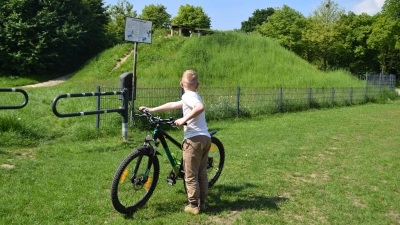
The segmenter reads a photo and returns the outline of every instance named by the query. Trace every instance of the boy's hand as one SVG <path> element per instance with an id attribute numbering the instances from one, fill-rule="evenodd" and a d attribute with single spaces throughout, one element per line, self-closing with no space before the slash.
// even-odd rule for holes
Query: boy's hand
<path id="1" fill-rule="evenodd" d="M 174 124 L 177 126 L 181 126 L 185 125 L 186 122 L 184 118 L 180 118 L 180 119 L 175 120 Z"/>
<path id="2" fill-rule="evenodd" d="M 151 113 L 152 112 L 151 108 L 148 108 L 144 106 L 140 106 L 138 109 L 141 111 L 145 109 L 149 110 L 147 111 Z"/>

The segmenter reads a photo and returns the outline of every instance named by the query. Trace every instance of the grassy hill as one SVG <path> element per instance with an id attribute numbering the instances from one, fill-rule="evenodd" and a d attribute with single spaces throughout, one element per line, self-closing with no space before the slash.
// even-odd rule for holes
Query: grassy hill
<path id="1" fill-rule="evenodd" d="M 187 69 L 193 69 L 200 73 L 202 86 L 229 87 L 241 86 L 246 87 L 294 87 L 303 88 L 312 87 L 316 88 L 323 87 L 363 87 L 365 83 L 359 81 L 352 75 L 344 71 L 339 71 L 324 73 L 293 53 L 285 49 L 271 39 L 255 35 L 251 35 L 235 32 L 218 32 L 208 36 L 185 38 L 176 36 L 169 37 L 159 30 L 153 36 L 152 44 L 139 43 L 137 65 L 138 87 L 175 87 L 180 80 L 182 72 Z M 70 87 L 76 86 L 92 88 L 99 85 L 113 87 L 118 85 L 119 77 L 123 72 L 133 72 L 133 54 L 117 68 L 114 68 L 121 58 L 130 53 L 133 48 L 133 43 L 125 43 L 106 50 L 86 63 L 68 83 Z M 42 81 L 50 76 L 28 78 L 16 77 L 0 77 L 0 86 L 4 87 L 19 86 L 30 84 Z M 81 82 L 84 86 L 76 84 Z"/>
<path id="2" fill-rule="evenodd" d="M 187 38 L 179 37 L 166 37 L 161 33 L 154 33 L 153 44 L 139 44 L 137 65 L 138 87 L 177 87 L 183 71 L 187 69 L 193 69 L 199 72 L 202 87 L 287 87 L 291 88 L 296 87 L 363 87 L 365 84 L 343 71 L 328 73 L 321 72 L 291 52 L 286 50 L 270 39 L 256 36 L 233 32 L 219 32 L 209 36 Z M 64 139 L 68 141 L 92 139 L 101 136 L 104 132 L 110 135 L 119 135 L 119 130 L 97 132 L 95 128 L 95 116 L 90 116 L 59 119 L 52 113 L 51 106 L 53 99 L 57 96 L 64 93 L 78 93 L 95 91 L 97 86 L 102 86 L 114 88 L 118 87 L 119 77 L 122 73 L 133 70 L 133 55 L 115 69 L 121 58 L 130 53 L 133 47 L 133 43 L 126 43 L 114 47 L 103 52 L 89 61 L 70 79 L 63 83 L 56 86 L 37 88 L 26 88 L 29 95 L 29 103 L 25 108 L 18 110 L 0 110 L 0 133 L 2 137 L 2 144 L 10 146 L 14 145 L 29 146 L 43 140 Z M 59 112 L 73 112 L 90 111 L 95 109 L 95 98 L 72 98 L 61 102 L 57 105 Z M 17 105 L 23 102 L 22 96 L 14 93 L 1 93 L 0 98 L 1 105 Z M 1 78 L 0 87 L 10 87 L 35 82 L 34 80 L 23 78 L 9 79 Z"/>
<path id="3" fill-rule="evenodd" d="M 341 71 L 326 73 L 320 71 L 293 53 L 288 51 L 272 40 L 264 37 L 233 32 L 218 32 L 213 35 L 189 38 L 177 37 L 166 37 L 159 33 L 154 35 L 152 44 L 143 44 L 139 43 L 137 65 L 138 87 L 175 87 L 180 80 L 182 72 L 187 69 L 193 69 L 200 73 L 202 86 L 231 87 L 239 86 L 250 87 L 333 87 L 363 87 L 365 82 L 360 82 L 348 73 Z M 71 83 L 91 81 L 106 86 L 114 86 L 118 84 L 118 78 L 122 73 L 133 70 L 133 58 L 132 54 L 119 68 L 113 69 L 118 60 L 133 49 L 133 44 L 126 43 L 107 50 L 93 59 L 77 73 Z"/>

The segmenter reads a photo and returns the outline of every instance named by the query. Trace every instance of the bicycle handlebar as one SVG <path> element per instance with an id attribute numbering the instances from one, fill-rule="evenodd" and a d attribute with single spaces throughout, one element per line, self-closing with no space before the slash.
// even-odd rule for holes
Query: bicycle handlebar
<path id="1" fill-rule="evenodd" d="M 167 118 L 169 119 L 164 119 L 158 116 L 156 117 L 145 108 L 141 110 L 137 109 L 143 114 L 135 114 L 135 116 L 140 117 L 147 117 L 150 124 L 168 124 L 175 128 L 178 127 L 174 124 L 175 120 L 173 117 Z"/>

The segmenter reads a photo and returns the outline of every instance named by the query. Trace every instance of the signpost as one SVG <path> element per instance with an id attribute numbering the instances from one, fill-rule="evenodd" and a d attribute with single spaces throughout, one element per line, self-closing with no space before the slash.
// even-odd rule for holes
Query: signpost
<path id="1" fill-rule="evenodd" d="M 127 17 L 125 22 L 125 40 L 128 41 L 134 42 L 134 60 L 133 64 L 132 91 L 131 117 L 131 122 L 134 114 L 134 102 L 136 99 L 136 84 L 137 82 L 136 73 L 137 53 L 138 43 L 146 43 L 151 44 L 152 40 L 152 21 L 143 20 L 135 18 Z"/>

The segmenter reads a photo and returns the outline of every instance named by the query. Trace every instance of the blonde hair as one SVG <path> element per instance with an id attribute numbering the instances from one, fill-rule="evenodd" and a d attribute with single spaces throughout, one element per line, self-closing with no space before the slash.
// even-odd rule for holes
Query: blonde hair
<path id="1" fill-rule="evenodd" d="M 196 71 L 192 70 L 187 70 L 183 73 L 182 77 L 182 81 L 185 86 L 187 86 L 196 87 L 196 86 L 198 83 L 198 75 Z"/>

